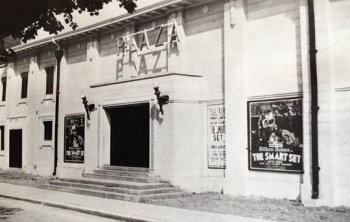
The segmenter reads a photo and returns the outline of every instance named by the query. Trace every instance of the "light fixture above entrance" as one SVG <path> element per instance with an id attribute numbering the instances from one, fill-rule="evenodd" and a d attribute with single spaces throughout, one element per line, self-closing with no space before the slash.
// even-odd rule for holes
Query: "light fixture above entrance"
<path id="1" fill-rule="evenodd" d="M 155 94 L 156 95 L 158 103 L 159 103 L 160 111 L 163 115 L 164 113 L 162 106 L 169 100 L 169 96 L 167 95 L 160 96 L 161 92 L 160 90 L 159 92 L 159 86 L 158 84 L 154 84 L 153 88 L 155 91 L 154 95 Z"/>

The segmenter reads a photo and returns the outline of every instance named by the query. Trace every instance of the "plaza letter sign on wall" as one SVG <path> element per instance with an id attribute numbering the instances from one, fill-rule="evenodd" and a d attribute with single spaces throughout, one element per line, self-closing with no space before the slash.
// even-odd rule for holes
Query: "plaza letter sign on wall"
<path id="1" fill-rule="evenodd" d="M 208 105 L 208 167 L 211 168 L 226 169 L 226 160 L 225 137 L 225 110 L 223 104 L 217 104 L 213 105 Z"/>
<path id="2" fill-rule="evenodd" d="M 65 117 L 65 128 L 64 157 L 64 162 L 79 163 L 83 163 L 84 161 L 84 135 L 85 121 L 85 117 L 84 115 L 80 115 L 78 116 L 69 116 Z"/>
<path id="3" fill-rule="evenodd" d="M 133 33 L 118 38 L 118 55 L 121 53 L 132 52 L 136 52 L 140 53 L 143 49 L 147 50 L 152 47 L 154 48 L 165 45 L 165 42 L 168 47 L 173 45 L 176 46 L 179 41 L 178 29 L 177 24 L 175 19 L 173 22 L 166 24 L 160 25 L 156 27 Z M 156 31 L 156 37 L 152 43 L 149 39 L 149 33 Z M 162 40 L 162 37 L 164 37 L 164 34 L 167 34 L 167 41 Z"/>
<path id="4" fill-rule="evenodd" d="M 248 116 L 249 158 L 249 169 L 254 170 L 264 170 L 290 172 L 294 172 L 299 173 L 303 171 L 303 158 L 302 160 L 303 146 L 302 117 L 302 98 L 290 98 L 286 99 L 258 101 L 248 101 Z"/>
<path id="5" fill-rule="evenodd" d="M 125 79 L 138 77 L 142 75 L 153 74 L 161 72 L 168 72 L 169 64 L 169 53 L 179 53 L 179 48 L 180 36 L 178 31 L 178 27 L 175 18 L 173 21 L 168 23 L 159 25 L 154 27 L 133 33 L 132 34 L 130 28 L 126 28 L 126 35 L 117 38 L 118 56 L 116 62 L 117 81 L 118 79 L 125 80 Z M 128 56 L 124 56 L 128 53 Z"/>

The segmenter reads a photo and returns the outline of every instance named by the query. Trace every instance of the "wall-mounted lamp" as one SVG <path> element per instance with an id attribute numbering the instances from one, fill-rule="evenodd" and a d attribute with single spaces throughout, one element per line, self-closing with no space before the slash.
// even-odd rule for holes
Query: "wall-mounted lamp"
<path id="1" fill-rule="evenodd" d="M 156 85 L 153 87 L 155 91 L 154 95 L 155 94 L 157 96 L 158 104 L 159 102 L 160 111 L 163 115 L 163 110 L 162 106 L 169 100 L 169 96 L 167 95 L 160 96 L 161 92 L 159 91 L 159 87 L 160 86 Z"/>
<path id="2" fill-rule="evenodd" d="M 83 102 L 87 115 L 87 119 L 90 120 L 90 113 L 95 110 L 95 104 L 88 104 L 88 102 L 86 98 L 88 98 L 84 95 L 81 96 L 81 97 L 83 101 L 82 104 Z"/>

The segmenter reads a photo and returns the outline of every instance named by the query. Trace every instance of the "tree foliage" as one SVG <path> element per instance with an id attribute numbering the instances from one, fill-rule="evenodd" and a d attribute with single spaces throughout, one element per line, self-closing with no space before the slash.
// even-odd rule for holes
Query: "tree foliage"
<path id="1" fill-rule="evenodd" d="M 35 38 L 39 29 L 46 31 L 51 34 L 56 34 L 63 30 L 64 26 L 57 18 L 58 15 L 62 15 L 65 23 L 69 25 L 73 29 L 77 28 L 77 24 L 74 22 L 72 14 L 74 10 L 80 12 L 78 13 L 87 12 L 93 16 L 98 15 L 100 10 L 107 4 L 113 1 L 118 2 L 120 7 L 125 8 L 130 13 L 135 12 L 136 5 L 135 0 L 0 0 L 0 38 L 2 39 L 7 36 L 11 36 L 14 38 L 19 38 L 24 42 Z"/>
<path id="2" fill-rule="evenodd" d="M 137 6 L 135 2 L 138 0 L 0 0 L 0 65 L 8 62 L 8 59 L 14 55 L 14 51 L 10 49 L 5 49 L 5 41 L 10 36 L 14 39 L 19 39 L 24 43 L 31 39 L 35 39 L 38 34 L 38 30 L 42 29 L 50 34 L 57 34 L 65 28 L 57 16 L 62 15 L 65 23 L 69 25 L 73 30 L 78 27 L 72 16 L 74 11 L 78 11 L 79 13 L 88 12 L 91 16 L 95 16 L 99 15 L 99 12 L 105 5 L 114 1 L 118 3 L 120 7 L 126 9 L 128 13 L 133 13 Z"/>

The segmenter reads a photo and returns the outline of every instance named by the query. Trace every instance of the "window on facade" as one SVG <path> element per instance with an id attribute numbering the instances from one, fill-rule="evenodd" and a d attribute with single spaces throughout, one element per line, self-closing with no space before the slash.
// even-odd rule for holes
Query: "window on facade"
<path id="1" fill-rule="evenodd" d="M 0 147 L 1 145 L 0 150 L 3 151 L 4 149 L 4 126 L 0 126 Z"/>
<path id="2" fill-rule="evenodd" d="M 52 121 L 45 121 L 43 122 L 44 126 L 44 140 L 47 141 L 51 141 L 52 139 Z"/>
<path id="3" fill-rule="evenodd" d="M 53 67 L 49 67 L 45 68 L 46 72 L 46 95 L 53 94 L 53 90 L 54 78 L 54 67 L 52 66 Z"/>
<path id="4" fill-rule="evenodd" d="M 7 77 L 3 77 L 1 78 L 2 86 L 2 101 L 5 101 L 6 99 L 6 93 L 7 81 Z"/>
<path id="5" fill-rule="evenodd" d="M 23 72 L 25 73 L 21 73 L 22 83 L 21 94 L 21 98 L 27 98 L 28 84 L 28 72 Z"/>

